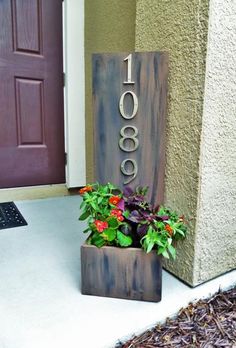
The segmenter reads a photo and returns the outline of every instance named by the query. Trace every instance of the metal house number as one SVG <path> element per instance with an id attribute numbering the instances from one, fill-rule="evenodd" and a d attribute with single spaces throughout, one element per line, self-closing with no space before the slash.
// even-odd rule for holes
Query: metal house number
<path id="1" fill-rule="evenodd" d="M 138 110 L 138 99 L 136 95 L 133 91 L 126 91 L 121 95 L 119 103 L 119 110 L 121 115 L 125 120 L 129 120 L 133 119 L 136 115 Z M 119 146 L 121 150 L 128 153 L 133 152 L 137 150 L 139 146 L 139 141 L 137 137 L 138 135 L 138 130 L 135 126 L 127 125 L 120 130 L 120 135 L 121 137 L 119 141 Z M 137 163 L 134 159 L 128 158 L 123 160 L 120 166 L 120 169 L 123 175 L 129 177 L 124 182 L 124 184 L 128 184 L 136 178 L 138 171 L 138 167 Z M 135 84 L 132 80 L 132 70 L 131 72 L 132 64 L 132 54 L 130 54 L 123 60 L 127 62 L 127 80 L 123 82 L 124 85 Z M 132 96 L 133 108 L 131 115 L 127 115 L 124 109 L 124 99 L 129 94 Z M 126 140 L 130 140 L 133 146 L 128 148 L 126 145 L 127 144 Z"/>

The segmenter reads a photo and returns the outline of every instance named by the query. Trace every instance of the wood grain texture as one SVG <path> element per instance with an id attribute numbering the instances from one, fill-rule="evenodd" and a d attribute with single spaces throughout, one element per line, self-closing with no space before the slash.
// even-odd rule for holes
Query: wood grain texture
<path id="1" fill-rule="evenodd" d="M 162 274 L 161 257 L 157 256 L 156 251 L 146 254 L 143 250 L 136 248 L 120 248 L 107 246 L 100 248 L 90 245 L 85 244 L 81 246 L 81 260 L 82 294 L 89 295 L 102 296 L 126 299 L 158 302 L 161 300 Z"/>
<path id="2" fill-rule="evenodd" d="M 121 173 L 120 165 L 124 159 L 130 158 L 135 160 L 138 165 L 138 173 L 136 178 L 128 185 L 134 188 L 139 185 L 144 186 L 149 186 L 149 200 L 155 205 L 163 202 L 164 186 L 165 151 L 165 134 L 167 89 L 168 57 L 167 53 L 159 52 L 137 53 L 132 53 L 132 80 L 136 83 L 128 85 L 123 83 L 127 77 L 127 63 L 123 60 L 130 54 L 129 52 L 116 54 L 93 54 L 93 96 L 94 126 L 95 180 L 102 183 L 111 182 L 123 188 L 126 177 Z M 119 110 L 119 102 L 121 95 L 126 91 L 131 91 L 135 93 L 138 99 L 139 107 L 136 115 L 132 120 L 127 120 L 122 117 Z M 124 152 L 119 148 L 120 131 L 123 127 L 128 125 L 135 126 L 139 132 L 138 136 L 139 146 L 137 150 L 133 152 Z M 132 99 L 130 95 L 127 95 L 124 100 L 124 107 L 127 114 L 132 113 Z M 126 140 L 126 146 L 133 146 L 132 141 Z"/>

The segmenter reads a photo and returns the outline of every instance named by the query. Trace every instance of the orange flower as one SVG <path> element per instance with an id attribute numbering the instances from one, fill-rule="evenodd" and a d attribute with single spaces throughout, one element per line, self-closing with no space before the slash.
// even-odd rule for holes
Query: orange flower
<path id="1" fill-rule="evenodd" d="M 82 188 L 79 190 L 79 194 L 82 195 L 86 192 L 92 191 L 92 186 L 88 186 L 90 185 L 86 186 Z"/>
<path id="2" fill-rule="evenodd" d="M 122 215 L 122 211 L 117 209 L 112 209 L 111 211 L 111 215 L 116 216 L 121 216 Z"/>
<path id="3" fill-rule="evenodd" d="M 124 219 L 124 217 L 122 216 L 118 216 L 117 219 L 118 221 L 122 222 Z"/>
<path id="4" fill-rule="evenodd" d="M 108 228 L 108 223 L 106 222 L 104 222 L 100 220 L 95 220 L 94 223 L 96 227 L 97 231 L 101 233 L 102 232 L 107 228 Z"/>
<path id="5" fill-rule="evenodd" d="M 169 234 L 171 237 L 173 234 L 173 230 L 169 224 L 166 224 L 165 229 Z"/>
<path id="6" fill-rule="evenodd" d="M 122 211 L 117 209 L 112 209 L 111 212 L 111 216 L 115 216 L 116 217 L 119 222 L 120 220 L 120 222 L 124 220 L 124 217 L 122 215 Z"/>
<path id="7" fill-rule="evenodd" d="M 116 205 L 120 202 L 121 198 L 118 196 L 112 196 L 111 198 L 110 196 L 109 202 L 110 204 L 115 205 Z"/>

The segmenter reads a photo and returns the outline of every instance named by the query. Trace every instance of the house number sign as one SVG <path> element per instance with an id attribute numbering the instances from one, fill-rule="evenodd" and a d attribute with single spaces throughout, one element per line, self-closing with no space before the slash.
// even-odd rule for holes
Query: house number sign
<path id="1" fill-rule="evenodd" d="M 119 103 L 119 110 L 121 115 L 125 120 L 129 120 L 133 119 L 136 115 L 138 110 L 138 99 L 135 93 L 129 90 L 130 91 L 126 91 L 121 95 Z M 138 135 L 138 129 L 134 126 L 130 125 L 126 125 L 121 129 L 120 134 L 121 137 L 119 141 L 119 148 L 125 152 L 132 152 L 137 150 L 139 146 L 139 141 L 137 137 Z M 136 178 L 138 171 L 138 165 L 135 159 L 128 158 L 123 160 L 120 167 L 121 171 L 124 176 L 129 176 L 130 178 L 125 180 L 123 183 L 128 184 Z M 136 83 L 131 79 L 132 55 L 130 54 L 123 60 L 127 62 L 127 80 L 122 83 L 126 85 L 132 84 L 132 85 Z M 124 108 L 124 99 L 127 94 L 129 94 L 132 96 L 133 108 L 131 115 L 126 115 Z M 133 146 L 128 148 L 125 145 L 125 140 L 129 139 L 133 141 Z M 131 163 L 133 168 L 130 172 L 126 168 L 127 163 Z M 131 135 L 126 134 L 126 131 L 130 129 L 133 131 L 133 134 Z"/>
<path id="2" fill-rule="evenodd" d="M 168 59 L 168 54 L 161 52 L 150 52 L 134 53 L 129 52 L 114 54 L 94 54 L 92 62 L 93 70 L 93 104 L 94 126 L 94 148 L 95 180 L 102 183 L 111 182 L 121 187 L 128 186 L 134 188 L 138 186 L 149 186 L 149 199 L 155 204 L 161 203 L 163 199 L 165 154 L 165 129 Z"/>

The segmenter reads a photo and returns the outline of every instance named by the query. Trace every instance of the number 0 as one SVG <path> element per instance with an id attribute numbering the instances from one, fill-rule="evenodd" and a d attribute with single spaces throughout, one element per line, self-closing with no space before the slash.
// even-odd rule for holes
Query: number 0
<path id="1" fill-rule="evenodd" d="M 132 119 L 136 116 L 138 109 L 138 99 L 135 93 L 131 91 L 127 91 L 123 93 L 120 98 L 119 105 L 120 114 L 121 114 L 123 118 L 128 119 L 126 120 Z M 132 96 L 133 104 L 133 110 L 131 115 L 129 115 L 125 114 L 124 107 L 124 99 L 127 94 L 130 94 Z"/>

